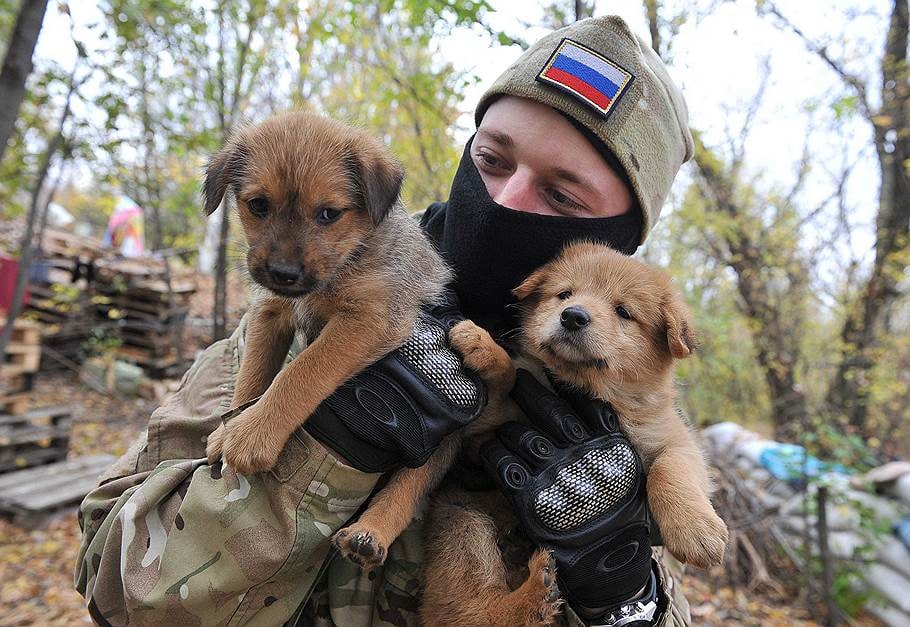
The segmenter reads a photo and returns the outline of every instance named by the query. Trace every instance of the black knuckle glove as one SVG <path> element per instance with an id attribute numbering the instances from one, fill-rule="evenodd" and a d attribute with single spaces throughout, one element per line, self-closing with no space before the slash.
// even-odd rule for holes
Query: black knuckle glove
<path id="1" fill-rule="evenodd" d="M 582 608 L 598 608 L 598 614 L 634 596 L 651 578 L 650 523 L 646 500 L 644 470 L 639 457 L 619 429 L 616 414 L 607 403 L 562 390 L 557 397 L 526 371 L 520 369 L 512 395 L 534 426 L 510 422 L 497 429 L 496 438 L 484 444 L 481 450 L 484 466 L 510 500 L 529 537 L 539 545 L 552 550 L 557 566 L 557 579 L 564 596 L 584 619 L 594 619 Z"/>
<path id="2" fill-rule="evenodd" d="M 486 390 L 479 376 L 463 367 L 460 357 L 447 345 L 447 330 L 463 319 L 453 299 L 426 309 L 421 312 L 411 336 L 403 345 L 349 380 L 321 404 L 305 424 L 305 429 L 318 440 L 342 456 L 357 469 L 366 472 L 384 472 L 404 466 L 417 467 L 424 463 L 447 435 L 466 425 L 480 414 L 486 403 Z"/>

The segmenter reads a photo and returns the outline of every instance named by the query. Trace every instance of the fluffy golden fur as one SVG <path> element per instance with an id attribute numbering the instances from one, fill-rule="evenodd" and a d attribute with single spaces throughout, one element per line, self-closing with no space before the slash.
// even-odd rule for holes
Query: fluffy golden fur
<path id="1" fill-rule="evenodd" d="M 680 560 L 703 568 L 721 562 L 727 538 L 726 527 L 709 502 L 712 486 L 702 452 L 675 404 L 673 361 L 690 356 L 696 347 L 691 314 L 668 276 L 645 264 L 600 245 L 582 243 L 569 246 L 559 258 L 534 273 L 514 291 L 523 305 L 522 350 L 539 361 L 560 380 L 611 403 L 618 415 L 621 428 L 641 457 L 648 475 L 647 488 L 650 509 L 661 530 L 666 547 Z M 568 333 L 561 323 L 562 312 L 571 307 L 579 307 L 588 313 L 591 321 L 581 329 Z"/>
<path id="2" fill-rule="evenodd" d="M 416 224 L 397 203 L 403 172 L 381 143 L 367 134 L 324 117 L 295 112 L 273 116 L 260 124 L 243 129 L 209 162 L 204 183 L 205 211 L 211 215 L 229 192 L 233 196 L 248 245 L 247 266 L 255 285 L 243 358 L 232 402 L 235 407 L 260 396 L 260 400 L 211 434 L 206 447 L 210 462 L 222 456 L 227 464 L 242 474 L 271 469 L 289 437 L 334 390 L 359 371 L 403 343 L 411 332 L 421 305 L 437 299 L 451 274 Z M 301 330 L 309 344 L 285 369 L 281 368 L 294 334 Z"/>
<path id="3" fill-rule="evenodd" d="M 648 474 L 648 501 L 669 550 L 681 560 L 702 567 L 722 561 L 728 530 L 710 505 L 711 484 L 701 451 L 675 405 L 673 382 L 673 360 L 689 356 L 695 348 L 691 315 L 667 275 L 600 245 L 582 243 L 568 246 L 560 257 L 536 271 L 514 291 L 523 309 L 521 360 L 538 369 L 543 364 L 556 378 L 612 403 L 619 416 L 620 426 L 642 458 Z M 503 556 L 497 543 L 516 522 L 500 495 L 444 490 L 434 497 L 426 530 L 421 617 L 426 624 L 473 625 L 547 624 L 560 608 L 548 555 L 537 550 L 530 558 L 527 569 L 514 570 Z M 416 506 L 449 467 L 458 443 L 454 438 L 424 466 L 423 475 L 398 473 L 356 524 L 343 532 L 345 541 L 356 535 L 358 547 L 370 546 L 355 557 L 359 563 L 381 563 L 387 547 L 410 520 Z M 451 345 L 464 355 L 465 363 L 485 377 L 492 401 L 482 417 L 465 430 L 468 437 L 488 430 L 520 414 L 507 395 L 514 381 L 514 365 L 505 351 L 483 330 L 466 320 L 450 332 Z M 568 331 L 561 318 L 569 307 L 584 309 L 589 319 L 583 328 Z"/>

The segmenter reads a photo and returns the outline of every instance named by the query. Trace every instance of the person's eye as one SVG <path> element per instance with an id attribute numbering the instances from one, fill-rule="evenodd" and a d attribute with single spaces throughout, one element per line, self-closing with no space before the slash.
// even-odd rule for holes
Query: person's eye
<path id="1" fill-rule="evenodd" d="M 480 150 L 475 153 L 477 162 L 489 170 L 503 170 L 507 167 L 504 161 L 496 155 L 486 150 Z"/>
<path id="2" fill-rule="evenodd" d="M 552 206 L 556 209 L 569 210 L 575 212 L 577 212 L 585 209 L 585 207 L 557 188 L 551 188 L 546 191 L 547 197 Z"/>

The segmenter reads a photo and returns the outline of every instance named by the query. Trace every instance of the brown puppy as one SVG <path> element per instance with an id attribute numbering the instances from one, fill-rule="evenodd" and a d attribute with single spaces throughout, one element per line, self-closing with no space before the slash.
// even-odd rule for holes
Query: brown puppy
<path id="1" fill-rule="evenodd" d="M 204 187 L 206 214 L 211 214 L 229 191 L 233 194 L 248 245 L 247 265 L 255 286 L 242 363 L 232 401 L 234 407 L 261 396 L 260 400 L 209 436 L 207 451 L 210 462 L 222 454 L 226 463 L 242 474 L 271 469 L 289 437 L 334 390 L 359 371 L 403 343 L 411 333 L 421 305 L 435 301 L 451 275 L 417 225 L 397 202 L 404 172 L 378 141 L 365 133 L 323 117 L 298 112 L 280 114 L 238 132 L 208 165 Z M 280 370 L 296 330 L 303 331 L 309 345 L 284 370 Z"/>
<path id="2" fill-rule="evenodd" d="M 568 246 L 558 258 L 533 273 L 514 292 L 523 306 L 521 347 L 523 355 L 546 367 L 556 378 L 610 402 L 618 414 L 621 428 L 643 460 L 646 472 L 649 506 L 660 527 L 666 547 L 680 560 L 702 567 L 721 562 L 727 539 L 727 527 L 714 511 L 709 499 L 712 487 L 702 453 L 675 405 L 673 382 L 673 361 L 691 355 L 695 345 L 690 313 L 667 275 L 601 245 L 581 243 Z M 473 494 L 450 490 L 439 493 L 432 502 L 426 533 L 421 619 L 428 625 L 474 625 L 480 616 L 501 618 L 501 608 L 523 588 L 516 586 L 510 560 L 504 559 L 497 545 L 515 523 L 504 498 L 496 494 L 485 502 Z M 525 624 L 547 623 L 546 605 L 529 599 L 525 609 L 535 610 Z M 492 338 L 483 339 L 490 351 Z M 472 546 L 479 538 L 484 547 Z"/>
<path id="3" fill-rule="evenodd" d="M 618 415 L 621 428 L 641 457 L 646 470 L 649 505 L 668 549 L 680 560 L 703 568 L 721 562 L 727 538 L 726 526 L 714 511 L 709 500 L 712 487 L 703 455 L 676 406 L 673 379 L 673 360 L 690 356 L 696 347 L 690 312 L 668 276 L 632 258 L 595 244 L 576 244 L 568 247 L 558 259 L 538 270 L 513 291 L 524 307 L 522 350 L 539 361 L 561 381 L 611 403 Z"/>

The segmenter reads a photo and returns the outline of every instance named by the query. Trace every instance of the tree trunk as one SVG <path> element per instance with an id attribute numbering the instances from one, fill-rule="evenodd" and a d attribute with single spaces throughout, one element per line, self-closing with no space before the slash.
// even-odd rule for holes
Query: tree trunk
<path id="1" fill-rule="evenodd" d="M 69 87 L 64 108 L 60 116 L 55 134 L 48 144 L 33 190 L 30 207 L 27 216 L 26 231 L 22 238 L 18 272 L 11 304 L 7 316 L 7 323 L 0 334 L 0 364 L 5 362 L 7 346 L 12 335 L 13 323 L 20 313 L 34 252 L 33 240 L 36 223 L 40 212 L 39 208 L 42 190 L 54 156 L 64 142 L 64 128 L 70 113 L 71 99 L 76 89 L 75 67 L 70 77 Z"/>
<path id="2" fill-rule="evenodd" d="M 856 301 L 849 306 L 841 335 L 842 345 L 841 360 L 829 390 L 828 400 L 832 410 L 844 417 L 855 433 L 868 435 L 867 424 L 871 386 L 870 372 L 876 361 L 874 354 L 882 323 L 888 309 L 900 295 L 898 285 L 906 273 L 910 248 L 910 185 L 907 166 L 910 161 L 910 70 L 907 57 L 909 17 L 908 0 L 895 0 L 881 65 L 882 81 L 882 104 L 880 110 L 870 114 L 881 175 L 878 215 L 876 221 L 876 255 L 872 270 Z"/>
<path id="3" fill-rule="evenodd" d="M 219 235 L 218 251 L 215 269 L 215 298 L 213 310 L 213 342 L 226 337 L 227 297 L 227 246 L 230 222 L 228 214 L 228 203 L 223 202 L 221 209 L 221 221 Z"/>
<path id="4" fill-rule="evenodd" d="M 25 83 L 33 67 L 32 57 L 46 10 L 47 0 L 24 0 L 16 21 L 0 74 L 0 163 L 2 161 L 8 141 L 13 131 L 21 103 L 25 95 Z"/>
<path id="5" fill-rule="evenodd" d="M 588 18 L 593 16 L 594 8 L 593 3 L 585 2 L 585 0 L 574 0 L 574 7 L 575 19 L 576 21 Z"/>
<path id="6" fill-rule="evenodd" d="M 62 141 L 62 128 L 69 111 L 69 101 L 61 119 L 58 131 L 48 146 L 43 159 L 40 170 L 33 189 L 25 233 L 22 239 L 18 270 L 11 304 L 6 317 L 7 321 L 0 336 L 0 364 L 4 363 L 6 358 L 6 348 L 12 336 L 13 323 L 21 312 L 22 304 L 31 266 L 34 251 L 33 240 L 36 223 L 38 217 L 41 194 L 53 157 Z"/>

